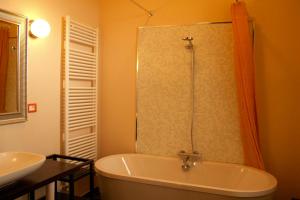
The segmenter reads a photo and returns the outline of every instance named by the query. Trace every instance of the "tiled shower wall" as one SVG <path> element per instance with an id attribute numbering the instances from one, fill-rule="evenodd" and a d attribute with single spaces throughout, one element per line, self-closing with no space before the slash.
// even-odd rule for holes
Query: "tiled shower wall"
<path id="1" fill-rule="evenodd" d="M 236 92 L 236 86 L 234 74 L 232 25 L 228 24 L 201 24 L 185 26 L 145 27 L 139 28 L 138 39 L 138 67 L 137 90 L 137 152 L 151 154 L 167 156 L 175 156 L 179 150 L 191 151 L 191 133 L 192 88 L 191 51 L 185 48 L 186 42 L 181 39 L 187 36 L 192 36 L 195 51 L 194 80 L 194 118 L 193 133 L 195 149 L 202 154 L 204 160 L 238 163 L 243 163 L 243 154 L 240 136 L 238 106 Z"/>

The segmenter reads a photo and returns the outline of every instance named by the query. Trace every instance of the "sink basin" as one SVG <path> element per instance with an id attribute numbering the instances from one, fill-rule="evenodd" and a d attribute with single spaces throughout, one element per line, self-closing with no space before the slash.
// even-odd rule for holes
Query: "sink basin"
<path id="1" fill-rule="evenodd" d="M 5 153 L 0 153 L 0 187 L 4 186 L 14 181 L 27 175 L 36 170 L 45 162 L 46 158 L 44 155 L 37 154 L 33 153 L 23 152 L 3 152 Z"/>

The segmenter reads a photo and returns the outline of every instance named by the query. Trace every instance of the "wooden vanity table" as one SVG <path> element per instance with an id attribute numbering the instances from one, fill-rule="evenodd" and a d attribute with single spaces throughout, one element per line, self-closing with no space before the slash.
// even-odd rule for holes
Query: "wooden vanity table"
<path id="1" fill-rule="evenodd" d="M 90 194 L 93 194 L 94 186 L 94 160 L 73 157 L 54 154 L 49 156 L 48 155 L 44 164 L 37 170 L 31 174 L 11 184 L 0 189 L 0 200 L 12 200 L 24 195 L 28 194 L 28 200 L 35 200 L 35 190 L 47 185 L 51 183 L 55 183 L 55 197 L 57 197 L 57 181 L 60 181 L 69 183 L 69 199 L 75 199 L 74 190 L 74 183 L 78 180 L 84 177 L 89 176 L 90 182 Z M 76 162 L 76 164 L 72 164 L 66 161 Z"/>

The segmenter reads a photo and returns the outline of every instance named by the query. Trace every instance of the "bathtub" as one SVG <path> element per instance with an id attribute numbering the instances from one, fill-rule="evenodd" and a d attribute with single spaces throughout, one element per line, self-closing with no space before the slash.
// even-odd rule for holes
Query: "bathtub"
<path id="1" fill-rule="evenodd" d="M 181 161 L 177 158 L 156 156 L 141 154 L 122 154 L 109 156 L 102 158 L 95 163 L 95 169 L 99 175 L 100 187 L 101 193 L 103 200 L 173 200 L 242 200 L 272 200 L 272 195 L 276 188 L 277 182 L 275 178 L 267 172 L 253 168 L 241 165 L 203 161 L 198 163 L 186 172 L 181 169 Z"/>

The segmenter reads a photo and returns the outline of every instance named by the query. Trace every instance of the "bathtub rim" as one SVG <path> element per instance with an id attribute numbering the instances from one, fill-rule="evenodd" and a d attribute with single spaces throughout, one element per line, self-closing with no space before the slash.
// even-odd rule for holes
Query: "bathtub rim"
<path id="1" fill-rule="evenodd" d="M 126 156 L 136 156 L 151 157 L 165 159 L 176 159 L 176 157 L 171 157 L 155 155 L 136 153 L 127 153 L 123 154 L 115 154 L 103 157 L 99 159 L 95 162 L 95 168 L 96 172 L 100 175 L 108 178 L 121 180 L 144 184 L 146 184 L 177 189 L 179 189 L 197 192 L 208 193 L 216 195 L 220 195 L 232 197 L 247 197 L 251 198 L 256 197 L 261 197 L 270 195 L 276 191 L 277 187 L 277 181 L 275 177 L 269 173 L 265 171 L 252 167 L 244 165 L 231 163 L 226 163 L 211 161 L 201 161 L 201 162 L 224 165 L 229 165 L 248 168 L 251 170 L 257 171 L 269 177 L 274 183 L 274 187 L 269 187 L 264 190 L 254 190 L 244 191 L 232 189 L 217 187 L 209 186 L 178 182 L 179 181 L 173 181 L 161 179 L 157 179 L 148 177 L 140 176 L 133 176 L 125 175 L 118 173 L 114 173 L 108 172 L 103 169 L 99 169 L 99 165 L 96 164 L 111 158 Z"/>

